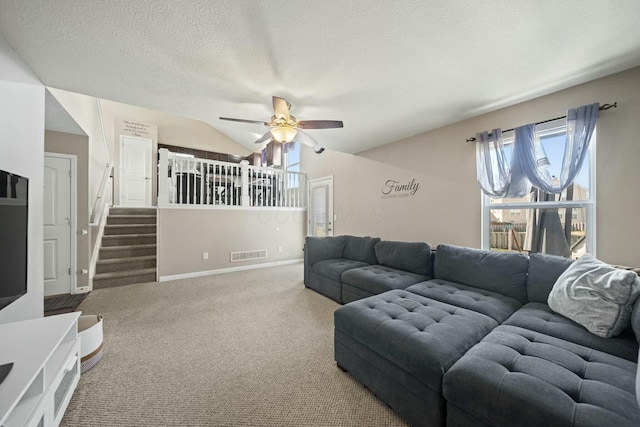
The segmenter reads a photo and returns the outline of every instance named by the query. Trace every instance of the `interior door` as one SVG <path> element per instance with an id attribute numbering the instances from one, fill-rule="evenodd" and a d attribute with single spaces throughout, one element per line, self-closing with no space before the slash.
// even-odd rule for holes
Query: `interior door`
<path id="1" fill-rule="evenodd" d="M 333 236 L 333 221 L 334 217 L 333 212 L 333 177 L 329 177 L 316 180 L 309 181 L 308 214 L 308 226 L 307 235 L 317 237 Z"/>
<path id="2" fill-rule="evenodd" d="M 127 207 L 151 207 L 152 201 L 152 171 L 151 164 L 152 141 L 148 139 L 126 136 L 121 136 L 120 157 L 120 205 Z"/>
<path id="3" fill-rule="evenodd" d="M 46 296 L 72 293 L 72 224 L 73 220 L 71 206 L 71 180 L 72 162 L 70 158 L 45 156 L 44 179 L 44 207 L 43 211 L 44 227 L 43 231 L 44 241 L 43 253 L 44 259 L 44 295 Z"/>

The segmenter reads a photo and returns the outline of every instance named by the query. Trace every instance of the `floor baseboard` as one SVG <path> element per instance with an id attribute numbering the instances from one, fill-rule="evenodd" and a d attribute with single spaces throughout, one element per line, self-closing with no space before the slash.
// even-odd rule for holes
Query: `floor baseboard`
<path id="1" fill-rule="evenodd" d="M 280 261 L 235 267 L 204 271 L 165 276 L 160 276 L 158 280 L 160 282 L 175 280 L 192 278 L 233 272 L 257 269 L 283 265 L 289 265 L 303 262 L 303 259 L 296 259 L 294 260 Z"/>

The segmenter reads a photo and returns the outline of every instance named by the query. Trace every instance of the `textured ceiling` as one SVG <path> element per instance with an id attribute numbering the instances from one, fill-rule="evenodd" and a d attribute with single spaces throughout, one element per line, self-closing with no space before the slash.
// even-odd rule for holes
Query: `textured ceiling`
<path id="1" fill-rule="evenodd" d="M 271 95 L 278 95 L 292 102 L 292 113 L 299 119 L 343 119 L 344 129 L 314 130 L 308 133 L 326 148 L 354 153 L 639 65 L 640 61 L 640 0 L 566 0 L 562 2 L 547 0 L 476 1 L 460 0 L 326 0 L 322 1 L 238 0 L 121 0 L 83 1 L 61 0 L 0 0 L 0 32 L 45 85 L 205 121 L 242 145 L 254 151 L 253 141 L 266 130 L 263 126 L 219 121 L 219 115 L 267 121 L 271 115 Z"/>

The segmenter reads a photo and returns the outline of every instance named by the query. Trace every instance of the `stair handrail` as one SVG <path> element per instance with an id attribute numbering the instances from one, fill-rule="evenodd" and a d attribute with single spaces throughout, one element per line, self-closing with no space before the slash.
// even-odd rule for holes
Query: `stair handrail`
<path id="1" fill-rule="evenodd" d="M 97 198 L 94 203 L 94 207 L 91 216 L 89 225 L 96 226 L 100 224 L 103 218 L 107 196 L 107 193 L 109 189 L 108 183 L 113 169 L 113 163 L 107 163 L 100 185 Z"/>

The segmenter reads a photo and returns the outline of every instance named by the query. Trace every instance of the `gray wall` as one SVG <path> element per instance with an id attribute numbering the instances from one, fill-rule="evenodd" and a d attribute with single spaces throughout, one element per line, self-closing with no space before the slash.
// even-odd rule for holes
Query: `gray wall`
<path id="1" fill-rule="evenodd" d="M 303 258 L 303 250 L 306 211 L 256 209 L 246 210 L 212 209 L 163 209 L 158 211 L 158 261 L 159 277 L 163 277 L 254 265 L 294 260 Z M 230 263 L 230 252 L 267 249 L 268 259 Z M 202 260 L 202 252 L 209 252 L 209 260 Z"/>
<path id="2" fill-rule="evenodd" d="M 618 102 L 618 108 L 601 113 L 597 128 L 596 178 L 597 186 L 597 219 L 596 223 L 597 257 L 608 262 L 636 266 L 640 265 L 640 240 L 629 238 L 637 234 L 637 220 L 640 204 L 636 189 L 640 183 L 640 143 L 640 67 L 457 123 L 355 155 L 326 151 L 319 156 L 307 149 L 302 150 L 303 167 L 311 179 L 334 175 L 335 234 L 371 235 L 388 239 L 425 241 L 432 244 L 447 243 L 476 247 L 481 246 L 481 195 L 476 179 L 475 146 L 464 141 L 478 132 L 498 127 L 505 129 L 564 115 L 567 109 L 595 102 L 606 103 Z M 420 188 L 413 196 L 402 198 L 382 198 L 384 183 L 390 178 L 406 184 L 413 179 L 420 183 Z"/>

